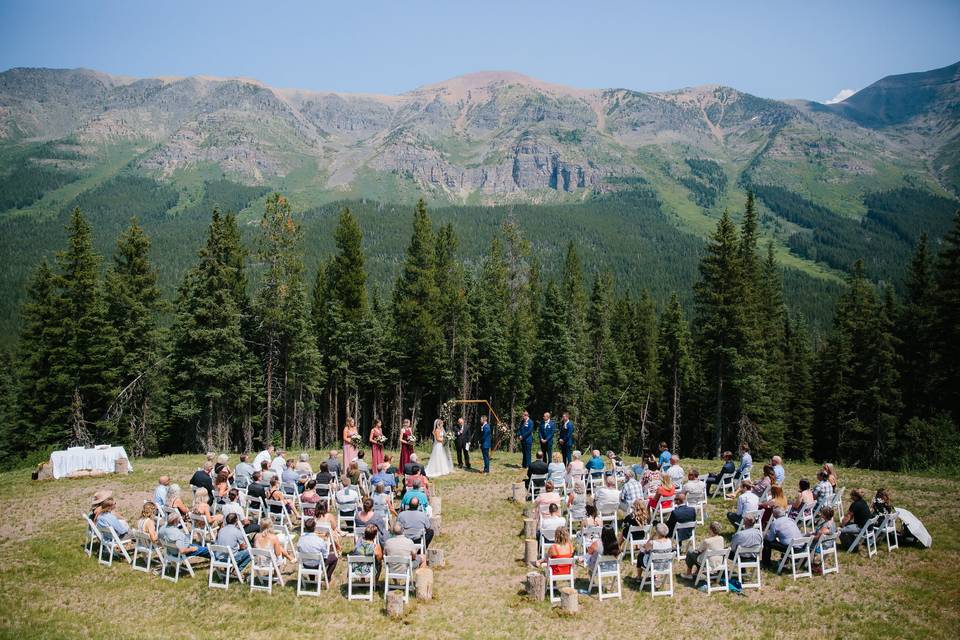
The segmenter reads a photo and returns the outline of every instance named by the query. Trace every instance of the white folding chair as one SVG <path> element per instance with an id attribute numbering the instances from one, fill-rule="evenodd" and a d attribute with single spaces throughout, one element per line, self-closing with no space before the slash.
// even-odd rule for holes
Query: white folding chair
<path id="1" fill-rule="evenodd" d="M 713 488 L 713 497 L 721 496 L 725 499 L 729 499 L 735 497 L 735 491 L 736 489 L 732 473 L 723 474 Z"/>
<path id="2" fill-rule="evenodd" d="M 348 585 L 348 600 L 368 600 L 372 602 L 374 600 L 375 582 L 375 558 L 371 556 L 347 556 L 347 563 Z M 367 593 L 354 594 L 354 585 L 360 586 L 368 586 Z"/>
<path id="3" fill-rule="evenodd" d="M 641 578 L 640 590 L 642 591 L 647 581 L 649 580 L 651 597 L 664 596 L 673 596 L 674 587 L 673 568 L 673 550 L 668 551 L 659 551 L 651 552 L 647 566 L 644 569 Z M 666 588 L 658 589 L 656 583 L 658 577 L 661 577 L 666 584 Z"/>
<path id="4" fill-rule="evenodd" d="M 612 526 L 614 530 L 618 529 L 618 504 L 615 503 L 611 504 L 605 504 L 600 508 L 598 510 L 602 524 L 606 526 Z"/>
<path id="5" fill-rule="evenodd" d="M 554 543 L 555 539 L 556 529 L 560 527 L 556 527 L 551 529 L 545 529 L 541 528 L 539 534 L 540 558 L 543 559 L 546 557 L 546 552 L 549 545 Z"/>
<path id="6" fill-rule="evenodd" d="M 865 543 L 868 551 L 868 557 L 873 557 L 876 553 L 876 527 L 884 516 L 880 515 L 868 520 L 858 533 L 858 534 L 847 550 L 850 553 L 857 551 L 861 543 Z"/>
<path id="7" fill-rule="evenodd" d="M 885 535 L 886 544 L 888 549 L 888 553 L 899 548 L 899 544 L 897 535 L 896 524 L 897 516 L 895 512 L 884 515 L 883 520 L 879 523 L 879 528 Z"/>
<path id="8" fill-rule="evenodd" d="M 578 539 L 581 549 L 581 555 L 585 562 L 588 547 L 596 541 L 601 539 L 602 527 L 598 526 L 588 526 L 582 528 L 579 533 Z"/>
<path id="9" fill-rule="evenodd" d="M 729 553 L 729 549 L 712 549 L 704 552 L 702 561 L 696 578 L 694 582 L 695 587 L 702 581 L 706 581 L 707 591 L 708 595 L 716 591 L 726 591 L 729 578 L 729 571 L 727 561 L 727 557 Z M 714 583 L 714 576 L 716 580 Z"/>
<path id="10" fill-rule="evenodd" d="M 816 552 L 820 557 L 820 563 L 822 575 L 826 575 L 830 573 L 839 573 L 839 561 L 837 535 L 835 534 L 822 535 L 818 541 Z M 832 557 L 833 561 L 828 564 L 828 557 Z"/>
<path id="11" fill-rule="evenodd" d="M 539 494 L 545 491 L 544 485 L 548 477 L 548 474 L 532 474 L 529 479 L 528 486 L 528 490 L 532 500 L 535 500 Z"/>
<path id="12" fill-rule="evenodd" d="M 135 570 L 150 573 L 154 554 L 158 554 L 157 547 L 145 532 L 134 530 L 132 533 L 134 544 L 131 561 L 131 567 Z M 143 557 L 145 560 L 145 564 L 138 563 L 138 557 Z"/>
<path id="13" fill-rule="evenodd" d="M 660 523 L 664 523 L 665 516 L 669 517 L 673 510 L 675 505 L 673 497 L 661 496 L 658 500 L 656 506 L 655 505 L 654 517 L 659 517 Z M 669 507 L 663 505 L 667 502 L 671 503 Z"/>
<path id="14" fill-rule="evenodd" d="M 183 517 L 178 508 L 164 506 L 162 507 L 163 515 L 163 523 L 169 520 L 170 515 L 177 515 L 177 524 L 182 528 L 186 528 L 186 523 L 183 519 Z"/>
<path id="15" fill-rule="evenodd" d="M 762 531 L 763 527 L 762 520 L 763 510 L 753 510 L 745 512 L 743 519 L 741 518 L 736 531 L 738 532 L 744 529 L 746 516 L 752 516 L 753 522 L 754 523 L 752 528 L 755 528 Z"/>
<path id="16" fill-rule="evenodd" d="M 267 499 L 266 504 L 269 516 L 275 525 L 283 525 L 292 531 L 293 527 L 292 520 L 283 501 L 279 501 Z"/>
<path id="17" fill-rule="evenodd" d="M 573 558 L 549 558 L 544 566 L 548 585 L 549 598 L 551 603 L 556 603 L 560 601 L 560 596 L 555 594 L 555 584 L 562 583 L 567 583 L 571 588 L 575 588 L 574 562 Z M 565 566 L 569 567 L 569 573 L 565 574 L 556 574 L 553 569 L 560 566 Z"/>
<path id="18" fill-rule="evenodd" d="M 705 494 L 698 492 L 691 492 L 686 494 L 686 504 L 697 511 L 697 523 L 701 525 L 705 524 L 705 518 L 706 498 Z"/>
<path id="19" fill-rule="evenodd" d="M 777 575 L 781 573 L 788 559 L 791 563 L 792 575 L 794 580 L 800 577 L 812 577 L 811 566 L 811 536 L 806 536 L 792 540 L 783 554 L 777 569 Z M 798 573 L 798 564 L 802 568 Z"/>
<path id="20" fill-rule="evenodd" d="M 207 547 L 210 553 L 210 562 L 208 576 L 208 588 L 216 588 L 229 589 L 231 575 L 235 576 L 238 582 L 242 584 L 243 580 L 242 574 L 232 549 L 224 545 L 211 544 Z M 224 577 L 222 582 L 216 579 L 217 575 L 222 573 Z"/>
<path id="21" fill-rule="evenodd" d="M 132 540 L 122 540 L 110 525 L 97 523 L 97 528 L 100 535 L 101 543 L 98 559 L 100 564 L 107 566 L 111 566 L 115 555 L 121 555 L 128 564 L 132 560 L 125 546 Z"/>
<path id="22" fill-rule="evenodd" d="M 246 515 L 251 521 L 258 522 L 263 518 L 264 510 L 263 500 L 258 497 L 248 495 L 246 499 Z"/>
<path id="23" fill-rule="evenodd" d="M 595 495 L 596 491 L 604 486 L 603 470 L 589 473 L 589 481 L 587 485 L 588 491 L 591 495 Z"/>
<path id="24" fill-rule="evenodd" d="M 622 599 L 622 583 L 620 567 L 620 563 L 623 557 L 623 553 L 617 556 L 600 556 L 595 563 L 588 588 L 588 594 L 592 592 L 594 585 L 596 585 L 598 592 L 598 598 L 600 601 L 610 598 L 615 598 Z M 613 582 L 614 588 L 604 591 L 604 578 Z"/>
<path id="25" fill-rule="evenodd" d="M 683 543 L 687 542 L 687 550 L 696 548 L 696 521 L 684 523 L 677 523 L 674 528 L 673 538 L 677 560 L 681 559 Z M 683 532 L 689 532 L 688 536 Z"/>
<path id="26" fill-rule="evenodd" d="M 357 502 L 347 502 L 342 504 L 337 501 L 337 525 L 340 530 L 350 533 L 354 533 L 355 527 L 355 518 L 357 507 Z"/>
<path id="27" fill-rule="evenodd" d="M 200 515 L 190 512 L 189 517 L 191 528 L 191 539 L 201 545 L 205 545 L 216 540 L 216 533 L 208 518 L 204 515 Z"/>
<path id="28" fill-rule="evenodd" d="M 92 557 L 92 554 L 94 545 L 102 546 L 103 540 L 101 535 L 97 527 L 87 514 L 82 515 L 87 527 L 87 533 L 84 548 L 88 557 Z"/>
<path id="29" fill-rule="evenodd" d="M 300 552 L 298 558 L 297 587 L 297 595 L 320 596 L 324 584 L 329 591 L 330 587 L 326 571 L 325 558 L 319 552 Z M 315 588 L 309 586 L 315 584 Z"/>
<path id="30" fill-rule="evenodd" d="M 627 542 L 632 565 L 636 565 L 636 551 L 645 545 L 649 538 L 652 525 L 652 523 L 642 527 L 633 525 L 628 530 L 626 541 Z"/>
<path id="31" fill-rule="evenodd" d="M 834 510 L 834 514 L 838 521 L 842 519 L 843 509 L 843 496 L 845 492 L 845 487 L 841 487 L 834 491 L 832 503 Z"/>
<path id="32" fill-rule="evenodd" d="M 412 558 L 409 556 L 385 556 L 383 561 L 384 563 L 384 597 L 386 602 L 387 594 L 391 588 L 404 590 L 404 603 L 408 602 L 412 576 Z M 392 584 L 392 580 L 400 581 Z M 396 566 L 400 567 L 399 571 Z"/>
<path id="33" fill-rule="evenodd" d="M 742 546 L 738 547 L 733 559 L 736 564 L 738 577 L 742 589 L 751 588 L 761 589 L 761 561 L 762 545 L 750 547 L 746 547 Z M 750 582 L 745 581 L 744 576 L 747 571 L 754 571 L 755 580 Z"/>
<path id="34" fill-rule="evenodd" d="M 194 572 L 188 557 L 181 552 L 176 543 L 172 542 L 163 543 L 164 559 L 162 570 L 161 577 L 175 582 L 179 581 L 181 567 L 184 567 L 190 576 L 194 577 Z M 170 576 L 168 572 L 172 567 L 174 575 Z"/>
<path id="35" fill-rule="evenodd" d="M 814 504 L 802 504 L 800 509 L 795 516 L 794 519 L 797 525 L 803 532 L 806 535 L 814 532 L 815 528 Z"/>
<path id="36" fill-rule="evenodd" d="M 281 586 L 285 584 L 276 558 L 272 549 L 263 549 L 251 548 L 250 577 L 250 591 L 265 591 L 272 594 L 272 588 L 275 581 Z M 260 583 L 265 580 L 265 584 Z"/>

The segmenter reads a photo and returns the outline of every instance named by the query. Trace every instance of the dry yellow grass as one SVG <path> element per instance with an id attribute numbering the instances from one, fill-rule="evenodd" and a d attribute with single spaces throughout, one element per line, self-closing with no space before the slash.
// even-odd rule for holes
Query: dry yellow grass
<path id="1" fill-rule="evenodd" d="M 631 568 L 625 565 L 624 600 L 603 601 L 581 596 L 582 613 L 575 619 L 563 619 L 546 603 L 533 603 L 520 594 L 523 575 L 520 505 L 508 501 L 510 483 L 520 476 L 517 456 L 496 453 L 491 476 L 460 472 L 438 482 L 443 499 L 443 533 L 434 543 L 445 550 L 448 565 L 437 572 L 433 603 L 413 605 L 403 622 L 390 622 L 383 614 L 382 593 L 374 603 L 347 602 L 341 591 L 343 568 L 339 566 L 333 590 L 318 598 L 298 598 L 290 587 L 269 594 L 251 594 L 240 584 L 226 592 L 206 588 L 206 571 L 175 584 L 134 571 L 120 562 L 107 569 L 83 553 L 83 512 L 96 488 L 111 488 L 118 497 L 121 514 L 133 521 L 160 474 L 169 474 L 184 487 L 199 459 L 192 455 L 134 461 L 136 472 L 126 476 L 35 483 L 23 471 L 0 474 L 0 638 L 185 638 L 252 637 L 260 631 L 274 637 L 354 637 L 359 636 L 455 638 L 532 638 L 636 636 L 656 633 L 671 637 L 731 638 L 736 637 L 938 638 L 957 637 L 960 626 L 960 544 L 956 538 L 960 519 L 960 481 L 841 469 L 841 484 L 872 489 L 882 485 L 892 490 L 895 501 L 923 519 L 935 541 L 933 549 L 904 548 L 889 555 L 881 542 L 879 556 L 841 554 L 841 574 L 796 581 L 766 572 L 762 592 L 750 591 L 743 598 L 722 592 L 708 596 L 677 580 L 676 597 L 652 599 L 648 592 L 639 593 Z M 800 475 L 813 475 L 814 465 L 787 463 L 788 495 Z M 729 504 L 712 500 L 707 518 L 721 520 Z M 684 461 L 706 471 L 718 466 L 714 461 Z M 578 587 L 586 587 L 586 577 L 580 568 Z"/>

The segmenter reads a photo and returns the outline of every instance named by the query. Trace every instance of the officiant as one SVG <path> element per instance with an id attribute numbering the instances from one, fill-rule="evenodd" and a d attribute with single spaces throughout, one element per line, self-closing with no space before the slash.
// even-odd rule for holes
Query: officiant
<path id="1" fill-rule="evenodd" d="M 469 426 L 465 424 L 465 419 L 461 416 L 457 421 L 455 432 L 455 438 L 457 461 L 457 466 L 461 468 L 471 469 L 469 453 L 469 449 L 471 437 L 471 430 Z"/>

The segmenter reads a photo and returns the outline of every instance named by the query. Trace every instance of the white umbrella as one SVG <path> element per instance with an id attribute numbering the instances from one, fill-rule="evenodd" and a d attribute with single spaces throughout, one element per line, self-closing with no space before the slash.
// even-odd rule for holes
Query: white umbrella
<path id="1" fill-rule="evenodd" d="M 913 514 L 909 511 L 898 506 L 895 510 L 898 516 L 903 523 L 909 530 L 910 534 L 914 536 L 918 541 L 928 548 L 932 546 L 932 538 L 920 520 Z"/>

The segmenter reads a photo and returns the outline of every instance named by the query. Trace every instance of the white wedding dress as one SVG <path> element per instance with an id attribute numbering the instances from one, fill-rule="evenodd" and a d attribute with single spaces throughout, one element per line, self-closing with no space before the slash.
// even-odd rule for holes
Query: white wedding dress
<path id="1" fill-rule="evenodd" d="M 443 441 L 446 431 L 441 429 L 441 437 L 439 442 L 435 440 L 430 458 L 426 467 L 425 472 L 428 478 L 433 478 L 446 475 L 452 473 L 453 465 Z"/>

